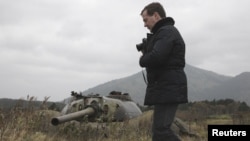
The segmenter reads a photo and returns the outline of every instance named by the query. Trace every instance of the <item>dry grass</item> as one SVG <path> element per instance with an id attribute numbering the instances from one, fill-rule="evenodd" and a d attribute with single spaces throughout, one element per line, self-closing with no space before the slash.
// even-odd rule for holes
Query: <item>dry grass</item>
<path id="1" fill-rule="evenodd" d="M 152 111 L 145 112 L 142 116 L 129 121 L 112 123 L 86 123 L 70 122 L 66 123 L 56 126 L 51 125 L 50 122 L 51 118 L 59 114 L 59 113 L 54 111 L 46 110 L 46 106 L 40 106 L 44 108 L 38 110 L 34 110 L 30 104 L 30 108 L 23 110 L 22 107 L 18 106 L 9 111 L 4 113 L 0 111 L 0 141 L 69 141 L 112 141 L 151 141 L 151 131 L 152 115 Z M 201 138 L 196 138 L 188 136 L 182 136 L 181 134 L 182 141 L 207 141 L 207 124 L 231 124 L 235 122 L 230 116 L 226 116 L 220 117 L 212 117 L 212 118 L 194 122 L 187 122 L 189 129 Z M 249 119 L 247 121 L 249 124 Z"/>
<path id="2" fill-rule="evenodd" d="M 58 114 L 57 112 L 46 110 L 25 111 L 19 110 L 13 110 L 6 114 L 1 113 L 0 126 L 0 141 L 69 141 L 67 140 L 76 141 L 80 140 L 87 141 L 147 141 L 151 141 L 151 111 L 144 114 L 139 118 L 123 122 L 103 123 L 85 123 L 71 122 L 62 124 L 58 126 L 54 126 L 50 124 L 50 119 L 54 116 Z M 189 141 L 189 138 L 185 137 L 184 141 Z"/>

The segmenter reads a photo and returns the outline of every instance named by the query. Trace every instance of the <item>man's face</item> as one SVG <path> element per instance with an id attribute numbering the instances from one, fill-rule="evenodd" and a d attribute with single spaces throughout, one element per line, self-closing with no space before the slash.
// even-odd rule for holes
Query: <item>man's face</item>
<path id="1" fill-rule="evenodd" d="M 155 12 L 152 16 L 148 15 L 147 10 L 144 10 L 142 14 L 141 15 L 143 19 L 144 25 L 144 27 L 147 27 L 151 32 L 152 30 L 152 29 L 154 26 L 159 20 L 159 15 L 156 13 Z"/>

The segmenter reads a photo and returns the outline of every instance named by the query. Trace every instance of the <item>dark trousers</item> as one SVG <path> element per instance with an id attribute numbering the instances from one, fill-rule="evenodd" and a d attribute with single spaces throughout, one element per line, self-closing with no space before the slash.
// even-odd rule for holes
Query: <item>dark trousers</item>
<path id="1" fill-rule="evenodd" d="M 175 114 L 177 110 L 178 104 L 168 104 L 164 105 L 154 105 L 153 123 L 152 130 L 153 134 L 152 139 L 152 141 L 180 141 L 180 140 L 171 129 L 171 124 L 172 124 L 175 117 Z"/>

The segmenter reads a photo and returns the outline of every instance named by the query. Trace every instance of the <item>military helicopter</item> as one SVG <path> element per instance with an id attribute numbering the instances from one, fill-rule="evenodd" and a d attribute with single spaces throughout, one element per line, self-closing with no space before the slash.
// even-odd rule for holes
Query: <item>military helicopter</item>
<path id="1" fill-rule="evenodd" d="M 142 114 L 142 112 L 135 102 L 131 99 L 130 95 L 127 93 L 122 94 L 121 92 L 115 91 L 111 91 L 108 96 L 100 96 L 99 94 L 95 94 L 83 95 L 72 90 L 71 95 L 71 101 L 67 104 L 65 106 L 61 111 L 61 115 L 57 117 L 53 117 L 51 120 L 51 124 L 56 126 L 57 125 L 70 121 L 75 120 L 81 122 L 86 121 L 91 122 L 95 122 L 99 121 L 104 122 L 120 122 L 131 119 L 137 117 Z"/>

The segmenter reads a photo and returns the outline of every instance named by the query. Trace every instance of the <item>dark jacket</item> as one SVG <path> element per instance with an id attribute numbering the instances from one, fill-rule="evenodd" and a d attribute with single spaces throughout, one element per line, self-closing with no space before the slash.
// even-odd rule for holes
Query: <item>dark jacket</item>
<path id="1" fill-rule="evenodd" d="M 185 63 L 185 44 L 183 39 L 178 30 L 174 26 L 174 20 L 170 17 L 168 17 L 163 19 L 156 23 L 152 30 L 152 34 L 148 34 L 146 45 L 146 49 L 139 61 L 141 67 L 146 67 L 148 84 L 147 86 L 144 104 L 147 105 L 165 104 L 172 103 L 185 103 L 188 101 L 187 96 L 187 80 L 186 75 L 184 71 Z"/>

